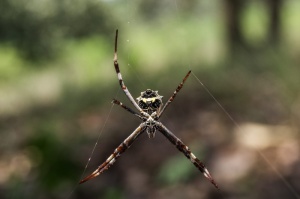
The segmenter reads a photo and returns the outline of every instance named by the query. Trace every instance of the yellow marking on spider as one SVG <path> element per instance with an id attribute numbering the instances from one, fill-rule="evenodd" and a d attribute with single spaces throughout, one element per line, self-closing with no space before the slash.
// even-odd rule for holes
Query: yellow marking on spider
<path id="1" fill-rule="evenodd" d="M 157 99 L 157 97 L 154 97 L 150 98 L 142 98 L 142 101 L 145 103 L 150 101 L 153 102 Z"/>

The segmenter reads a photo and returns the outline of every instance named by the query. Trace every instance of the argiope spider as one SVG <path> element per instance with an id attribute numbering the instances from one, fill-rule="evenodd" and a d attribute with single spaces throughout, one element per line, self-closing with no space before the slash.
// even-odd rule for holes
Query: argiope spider
<path id="1" fill-rule="evenodd" d="M 115 99 L 111 102 L 120 106 L 129 112 L 140 118 L 142 122 L 133 132 L 133 133 L 122 142 L 107 159 L 104 163 L 103 163 L 91 174 L 79 182 L 83 183 L 99 175 L 109 168 L 123 152 L 130 147 L 133 142 L 143 133 L 146 131 L 149 137 L 150 138 L 154 138 L 156 130 L 160 131 L 170 142 L 176 146 L 178 150 L 182 152 L 204 175 L 218 190 L 219 188 L 205 166 L 190 150 L 187 146 L 168 129 L 158 120 L 167 107 L 174 99 L 183 86 L 183 85 L 189 76 L 191 72 L 190 70 L 163 107 L 162 98 L 164 96 L 160 96 L 157 91 L 149 89 L 143 92 L 141 92 L 141 96 L 138 97 L 136 102 L 125 85 L 119 67 L 117 56 L 117 50 L 118 30 L 116 30 L 115 42 L 114 61 L 114 65 L 120 85 L 122 89 L 131 102 L 139 112 L 139 113 L 124 105 L 119 101 Z"/>

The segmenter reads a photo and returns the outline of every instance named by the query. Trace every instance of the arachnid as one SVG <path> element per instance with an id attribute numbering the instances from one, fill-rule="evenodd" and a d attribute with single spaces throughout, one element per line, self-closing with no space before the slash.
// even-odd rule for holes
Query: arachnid
<path id="1" fill-rule="evenodd" d="M 217 185 L 205 166 L 190 150 L 187 146 L 168 129 L 159 121 L 159 119 L 165 110 L 170 104 L 174 99 L 183 86 L 183 85 L 189 76 L 192 71 L 189 71 L 164 106 L 162 102 L 162 96 L 159 95 L 157 91 L 149 89 L 141 93 L 136 102 L 125 85 L 119 67 L 117 56 L 117 48 L 118 30 L 116 30 L 115 42 L 114 63 L 115 70 L 121 87 L 124 92 L 134 106 L 139 112 L 136 112 L 130 108 L 124 105 L 119 101 L 115 99 L 111 102 L 120 106 L 129 112 L 141 119 L 142 123 L 121 143 L 107 159 L 104 163 L 103 163 L 91 174 L 79 182 L 83 183 L 99 175 L 109 168 L 117 159 L 124 152 L 128 149 L 131 145 L 142 133 L 147 132 L 149 138 L 153 138 L 155 136 L 155 132 L 158 131 L 162 133 L 170 142 L 176 146 L 178 150 L 182 152 L 204 175 L 217 189 L 219 185 Z"/>

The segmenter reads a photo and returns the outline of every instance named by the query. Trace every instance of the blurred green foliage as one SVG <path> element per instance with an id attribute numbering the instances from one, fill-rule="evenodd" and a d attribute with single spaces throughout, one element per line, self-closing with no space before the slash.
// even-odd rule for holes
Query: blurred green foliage
<path id="1" fill-rule="evenodd" d="M 108 33 L 108 29 L 114 21 L 113 15 L 110 15 L 102 4 L 92 0 L 84 1 L 70 1 L 48 0 L 42 2 L 37 0 L 27 1 L 19 1 L 1 0 L 0 5 L 0 11 L 1 15 L 0 20 L 0 41 L 4 43 L 12 44 L 17 47 L 24 56 L 32 60 L 50 59 L 59 55 L 60 50 L 59 48 L 62 41 L 67 38 L 81 38 L 96 34 L 105 35 Z"/>

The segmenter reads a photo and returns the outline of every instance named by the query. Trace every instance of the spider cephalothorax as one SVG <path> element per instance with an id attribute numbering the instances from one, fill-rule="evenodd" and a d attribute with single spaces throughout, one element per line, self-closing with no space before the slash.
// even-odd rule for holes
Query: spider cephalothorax
<path id="1" fill-rule="evenodd" d="M 138 111 L 137 112 L 128 107 L 124 105 L 119 101 L 115 99 L 111 102 L 120 106 L 132 114 L 136 116 L 142 120 L 141 124 L 122 142 L 106 160 L 103 164 L 102 164 L 91 174 L 79 182 L 83 183 L 99 175 L 109 168 L 123 152 L 125 152 L 138 137 L 144 132 L 148 133 L 149 138 L 153 138 L 155 136 L 155 132 L 158 131 L 162 133 L 169 141 L 177 147 L 179 151 L 183 153 L 204 175 L 217 189 L 218 186 L 204 165 L 190 150 L 187 146 L 159 121 L 162 114 L 168 106 L 174 99 L 183 86 L 184 83 L 189 76 L 191 71 L 188 72 L 182 81 L 178 86 L 171 97 L 170 97 L 166 103 L 162 107 L 162 96 L 159 95 L 157 91 L 149 89 L 143 92 L 141 92 L 141 96 L 137 98 L 137 101 L 135 101 L 125 84 L 122 78 L 118 62 L 117 55 L 117 45 L 118 31 L 117 29 L 115 40 L 114 67 L 118 77 L 120 86 L 130 101 Z"/>
<path id="2" fill-rule="evenodd" d="M 158 93 L 158 91 L 154 91 L 150 89 L 145 90 L 147 91 L 141 92 L 141 96 L 140 96 L 137 98 L 138 106 L 144 111 L 151 115 L 152 113 L 156 111 L 157 112 L 162 105 L 162 97 L 164 96 L 160 96 Z"/>

